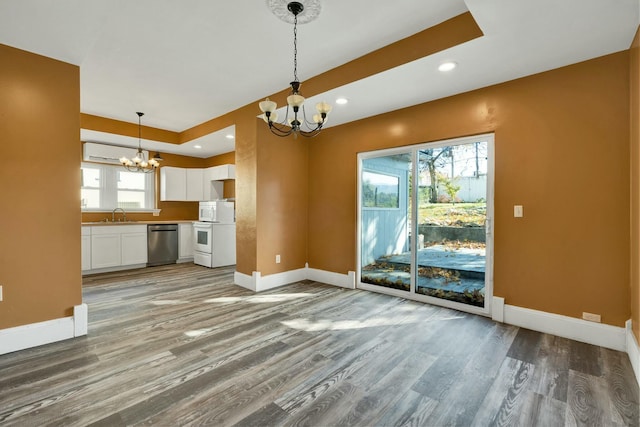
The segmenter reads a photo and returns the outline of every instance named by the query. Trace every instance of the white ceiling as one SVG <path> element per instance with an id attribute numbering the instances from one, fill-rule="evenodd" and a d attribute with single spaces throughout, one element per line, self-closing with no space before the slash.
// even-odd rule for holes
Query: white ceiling
<path id="1" fill-rule="evenodd" d="M 0 0 L 0 43 L 79 65 L 81 80 L 81 112 L 136 123 L 135 111 L 144 111 L 143 124 L 180 132 L 286 88 L 293 75 L 292 26 L 274 17 L 263 0 L 182 0 Z M 336 125 L 567 65 L 629 48 L 639 22 L 639 0 L 361 0 L 321 0 L 322 11 L 318 19 L 298 27 L 298 76 L 304 80 L 469 10 L 484 33 L 483 37 L 308 99 L 309 104 L 322 99 L 334 104 L 328 125 Z M 235 131 L 231 127 L 180 146 L 143 141 L 143 148 L 203 157 L 233 150 L 233 143 L 224 136 Z M 81 139 L 137 147 L 137 140 L 82 129 Z M 437 71 L 437 66 L 446 59 L 458 62 L 456 70 L 445 74 Z M 349 99 L 348 105 L 335 105 L 338 95 Z"/>

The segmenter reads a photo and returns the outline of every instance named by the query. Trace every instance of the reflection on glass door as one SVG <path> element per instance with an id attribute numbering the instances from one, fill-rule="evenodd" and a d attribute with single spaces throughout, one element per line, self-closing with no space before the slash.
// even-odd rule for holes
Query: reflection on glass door
<path id="1" fill-rule="evenodd" d="M 492 191 L 492 134 L 479 137 L 447 141 L 360 155 L 359 227 L 360 287 L 387 293 L 406 294 L 410 298 L 462 308 L 471 306 L 487 313 L 485 301 L 491 294 L 491 258 L 490 226 Z"/>
<path id="2" fill-rule="evenodd" d="M 475 141 L 467 144 L 442 146 L 437 148 L 426 148 L 418 150 L 418 182 L 417 203 L 418 209 L 417 244 L 416 293 L 480 307 L 484 307 L 485 294 L 486 238 L 485 232 L 487 213 L 487 141 Z"/>
<path id="3" fill-rule="evenodd" d="M 409 209 L 411 173 L 412 165 L 410 152 L 362 160 L 361 171 L 361 282 L 406 291 L 410 290 L 411 279 L 410 260 L 411 259 Z"/>

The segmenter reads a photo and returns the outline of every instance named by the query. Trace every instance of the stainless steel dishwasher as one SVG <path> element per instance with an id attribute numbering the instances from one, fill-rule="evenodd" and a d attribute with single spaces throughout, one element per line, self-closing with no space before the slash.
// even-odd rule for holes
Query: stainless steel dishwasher
<path id="1" fill-rule="evenodd" d="M 178 256 L 178 224 L 149 224 L 147 232 L 148 240 L 148 257 L 147 266 L 153 266 L 176 263 Z"/>

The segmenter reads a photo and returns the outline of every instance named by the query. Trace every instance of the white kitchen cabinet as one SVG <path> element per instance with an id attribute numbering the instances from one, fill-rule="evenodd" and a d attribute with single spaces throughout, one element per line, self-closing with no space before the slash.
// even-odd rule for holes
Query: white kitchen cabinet
<path id="1" fill-rule="evenodd" d="M 102 268 L 115 267 L 121 265 L 121 249 L 120 234 L 116 232 L 112 232 L 108 234 L 100 233 L 94 234 L 94 230 L 92 230 L 91 241 L 91 269 L 98 269 Z"/>
<path id="2" fill-rule="evenodd" d="M 204 175 L 204 170 L 200 168 L 180 168 L 167 166 L 160 169 L 160 175 L 161 179 L 160 186 L 160 197 L 162 201 L 200 201 L 205 200 L 204 193 L 205 180 Z"/>
<path id="3" fill-rule="evenodd" d="M 208 173 L 208 180 L 222 180 L 235 179 L 235 165 L 231 164 L 226 164 L 228 165 L 223 165 L 211 167 L 207 169 Z"/>
<path id="4" fill-rule="evenodd" d="M 91 227 L 90 234 L 90 256 L 91 262 L 90 269 L 93 270 L 132 265 L 146 264 L 147 260 L 147 225 L 106 225 Z"/>
<path id="5" fill-rule="evenodd" d="M 226 165 L 216 166 L 205 169 L 203 175 L 204 182 L 203 195 L 203 200 L 216 200 L 224 198 L 224 180 L 235 179 L 235 165 Z"/>
<path id="6" fill-rule="evenodd" d="M 125 232 L 121 233 L 121 265 L 146 264 L 148 259 L 147 244 L 147 233 L 146 226 L 142 226 L 144 229 L 137 231 Z"/>
<path id="7" fill-rule="evenodd" d="M 187 261 L 193 259 L 194 255 L 193 234 L 193 223 L 178 223 L 179 249 L 179 261 Z"/>
<path id="8" fill-rule="evenodd" d="M 208 201 L 218 200 L 223 198 L 224 190 L 224 185 L 223 181 L 205 181 L 203 191 L 203 200 Z"/>
<path id="9" fill-rule="evenodd" d="M 203 177 L 204 173 L 203 169 L 197 168 L 190 168 L 186 170 L 186 201 L 200 201 L 205 200 L 203 197 L 204 180 Z"/>
<path id="10" fill-rule="evenodd" d="M 186 169 L 174 167 L 166 166 L 160 168 L 160 199 L 163 201 L 187 201 L 187 176 Z"/>
<path id="11" fill-rule="evenodd" d="M 82 271 L 91 270 L 91 227 L 87 226 L 83 226 L 81 229 L 81 264 Z"/>

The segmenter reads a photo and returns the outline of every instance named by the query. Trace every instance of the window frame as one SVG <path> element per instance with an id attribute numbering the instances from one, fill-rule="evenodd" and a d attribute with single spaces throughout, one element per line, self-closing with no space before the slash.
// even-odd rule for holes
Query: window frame
<path id="1" fill-rule="evenodd" d="M 82 169 L 99 169 L 100 185 L 98 186 L 99 194 L 99 207 L 92 208 L 82 207 L 82 195 L 80 202 L 82 212 L 110 212 L 119 207 L 117 198 L 119 190 L 132 191 L 118 188 L 118 172 L 124 172 L 122 166 L 109 164 L 90 162 L 81 162 L 81 182 L 80 193 L 84 188 L 91 189 L 96 187 L 84 187 L 82 180 Z M 128 212 L 156 212 L 156 187 L 155 171 L 151 173 L 145 173 L 144 208 L 124 208 Z"/>

